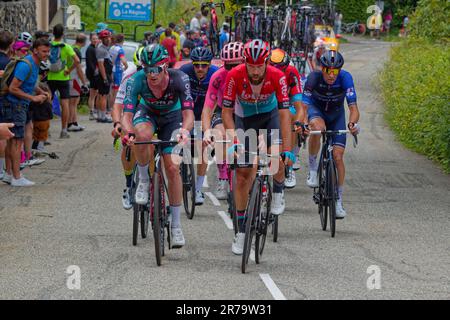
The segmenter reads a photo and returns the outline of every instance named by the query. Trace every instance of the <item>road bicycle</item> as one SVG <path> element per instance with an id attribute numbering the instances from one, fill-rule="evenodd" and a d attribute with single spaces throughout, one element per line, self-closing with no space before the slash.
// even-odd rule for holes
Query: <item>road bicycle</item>
<path id="1" fill-rule="evenodd" d="M 366 28 L 365 24 L 354 21 L 356 22 L 348 23 L 342 23 L 341 29 L 343 33 L 351 33 L 352 35 L 353 36 L 358 35 L 356 36 L 361 36 L 365 34 L 366 32 Z"/>
<path id="2" fill-rule="evenodd" d="M 278 159 L 281 155 L 261 154 L 258 152 L 248 152 L 244 152 L 258 157 L 258 165 L 256 177 L 252 186 L 246 211 L 247 213 L 245 229 L 245 236 L 241 267 L 242 274 L 246 272 L 247 266 L 253 243 L 253 238 L 255 238 L 254 248 L 255 256 L 255 261 L 258 265 L 265 246 L 268 227 L 272 226 L 273 241 L 276 242 L 278 238 L 278 216 L 271 213 L 272 190 L 269 178 L 269 172 L 270 158 L 274 158 Z"/>
<path id="3" fill-rule="evenodd" d="M 155 246 L 155 253 L 157 265 L 161 267 L 162 258 L 165 254 L 165 249 L 166 231 L 167 235 L 168 248 L 171 249 L 170 226 L 170 207 L 165 203 L 168 203 L 166 195 L 168 191 L 165 181 L 162 163 L 161 164 L 162 158 L 161 158 L 163 147 L 174 146 L 179 143 L 175 141 L 170 141 L 153 140 L 149 141 L 135 142 L 134 145 L 142 145 L 146 144 L 155 146 L 154 156 L 155 162 L 155 167 L 149 191 L 149 201 L 148 206 L 149 218 L 145 216 L 144 221 L 150 219 L 152 227 Z"/>
<path id="4" fill-rule="evenodd" d="M 196 177 L 195 173 L 195 169 L 191 156 L 183 154 L 183 161 L 180 166 L 180 174 L 182 179 L 183 197 L 183 202 L 186 214 L 188 219 L 193 219 L 195 212 L 195 181 Z"/>
<path id="5" fill-rule="evenodd" d="M 331 236 L 335 238 L 336 222 L 336 204 L 338 197 L 338 181 L 336 165 L 333 156 L 332 137 L 336 135 L 349 134 L 349 130 L 327 130 L 323 131 L 310 131 L 310 135 L 322 135 L 322 140 L 323 140 L 318 169 L 318 187 L 314 188 L 313 199 L 318 206 L 322 230 L 326 232 L 328 219 L 329 217 Z M 356 148 L 357 140 L 357 136 L 354 135 L 354 145 Z"/>

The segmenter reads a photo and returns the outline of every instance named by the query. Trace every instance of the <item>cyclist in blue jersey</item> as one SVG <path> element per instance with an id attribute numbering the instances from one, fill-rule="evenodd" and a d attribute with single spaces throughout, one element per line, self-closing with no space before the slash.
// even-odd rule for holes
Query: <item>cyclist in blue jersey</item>
<path id="1" fill-rule="evenodd" d="M 358 123 L 360 115 L 357 105 L 357 97 L 352 77 L 350 73 L 341 69 L 344 63 L 343 57 L 338 51 L 328 50 L 319 58 L 323 69 L 320 71 L 315 71 L 309 75 L 304 88 L 302 102 L 308 109 L 308 114 L 309 128 L 312 130 L 346 130 L 344 102 L 346 99 L 349 109 L 349 121 L 347 126 L 353 135 L 359 133 L 359 127 Z M 332 140 L 333 150 L 333 156 L 336 163 L 338 174 L 338 197 L 336 211 L 336 218 L 343 218 L 347 215 L 342 204 L 342 196 L 345 173 L 345 168 L 343 159 L 346 143 L 346 135 L 335 135 Z M 307 181 L 307 185 L 312 188 L 318 186 L 318 179 L 317 175 L 318 167 L 317 155 L 320 148 L 320 136 L 309 136 L 309 173 Z"/>
<path id="2" fill-rule="evenodd" d="M 212 76 L 218 69 L 218 67 L 211 64 L 213 56 L 212 52 L 207 47 L 197 47 L 192 50 L 190 57 L 193 62 L 184 65 L 179 69 L 188 75 L 191 86 L 191 91 L 194 101 L 194 110 L 195 120 L 199 125 L 201 122 L 201 117 L 210 80 Z M 197 167 L 196 196 L 196 205 L 202 205 L 204 202 L 204 196 L 202 192 L 202 188 L 207 169 L 208 159 L 203 158 Z M 196 125 L 195 130 L 200 130 L 200 126 Z M 202 156 L 204 154 L 202 146 Z"/>
<path id="3" fill-rule="evenodd" d="M 193 101 L 190 90 L 190 85 L 188 76 L 179 70 L 169 69 L 169 56 L 167 50 L 159 44 L 151 44 L 143 49 L 140 55 L 143 68 L 127 80 L 122 123 L 124 131 L 128 133 L 124 138 L 130 146 L 135 141 L 147 141 L 152 140 L 153 135 L 156 131 L 159 139 L 165 141 L 178 139 L 186 143 L 194 123 L 193 106 Z M 168 192 L 170 207 L 170 211 L 172 218 L 171 227 L 172 248 L 179 248 L 184 246 L 185 242 L 180 223 L 180 213 L 182 198 L 182 189 L 179 165 L 181 159 L 178 155 L 172 154 L 172 147 L 165 147 L 162 154 L 166 174 L 168 179 Z M 148 203 L 149 187 L 149 162 L 152 156 L 148 145 L 137 145 L 134 149 L 138 165 L 139 181 L 136 191 L 135 199 L 136 203 L 144 205 Z"/>
<path id="4" fill-rule="evenodd" d="M 112 91 L 110 94 L 110 105 L 113 105 L 119 89 L 120 85 L 122 81 L 123 73 L 128 68 L 128 64 L 125 56 L 125 52 L 123 48 L 124 38 L 124 34 L 118 34 L 113 36 L 114 45 L 110 48 L 110 52 L 112 60 L 113 66 L 113 78 Z"/>

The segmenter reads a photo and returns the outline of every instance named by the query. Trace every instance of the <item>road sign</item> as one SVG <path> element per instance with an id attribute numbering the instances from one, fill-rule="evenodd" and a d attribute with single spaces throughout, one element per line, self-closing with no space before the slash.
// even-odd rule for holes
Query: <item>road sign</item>
<path id="1" fill-rule="evenodd" d="M 144 21 L 149 21 L 151 17 L 151 6 L 152 8 L 151 0 L 109 0 L 109 13 L 108 18 L 112 20 L 121 20 Z"/>

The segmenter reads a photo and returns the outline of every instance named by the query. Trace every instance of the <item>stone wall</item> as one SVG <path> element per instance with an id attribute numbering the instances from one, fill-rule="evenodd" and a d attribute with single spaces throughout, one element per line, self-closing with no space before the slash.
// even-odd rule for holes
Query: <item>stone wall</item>
<path id="1" fill-rule="evenodd" d="M 15 34 L 25 31 L 29 32 L 32 34 L 36 31 L 37 27 L 36 18 L 36 2 L 33 0 L 21 0 L 23 1 L 4 2 L 0 2 L 0 30 L 7 30 Z"/>

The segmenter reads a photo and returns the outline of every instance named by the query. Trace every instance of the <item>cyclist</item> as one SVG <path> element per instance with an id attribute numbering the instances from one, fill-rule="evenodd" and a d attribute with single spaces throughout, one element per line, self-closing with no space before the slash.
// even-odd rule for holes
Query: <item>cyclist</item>
<path id="1" fill-rule="evenodd" d="M 208 87 L 212 76 L 218 69 L 218 67 L 210 64 L 213 58 L 212 52 L 207 47 L 197 47 L 192 50 L 190 57 L 193 63 L 185 64 L 179 69 L 189 76 L 191 91 L 194 101 L 194 110 L 195 120 L 197 124 L 201 124 L 202 112 Z M 207 169 L 208 159 L 204 159 L 203 154 L 204 152 L 202 147 L 202 159 L 197 167 L 196 194 L 196 205 L 202 205 L 204 202 L 204 196 L 202 192 L 202 188 Z M 200 130 L 196 125 L 195 130 Z"/>
<path id="2" fill-rule="evenodd" d="M 349 118 L 348 127 L 352 134 L 356 134 L 360 131 L 358 123 L 360 115 L 357 105 L 357 97 L 352 76 L 349 72 L 341 69 L 344 64 L 344 59 L 341 54 L 333 50 L 328 50 L 320 57 L 320 62 L 322 66 L 322 71 L 314 71 L 309 75 L 305 85 L 302 102 L 304 106 L 308 108 L 308 114 L 309 128 L 312 130 L 346 130 L 345 117 L 344 100 L 346 100 L 350 111 Z M 343 158 L 346 144 L 346 135 L 335 135 L 332 140 L 333 150 L 333 157 L 336 163 L 338 174 L 338 197 L 336 209 L 336 218 L 343 218 L 347 215 L 342 204 L 342 198 L 345 170 Z M 312 188 L 318 186 L 318 180 L 317 173 L 318 167 L 317 156 L 320 146 L 320 136 L 311 136 L 309 139 L 309 173 L 307 181 L 307 185 Z"/>
<path id="3" fill-rule="evenodd" d="M 181 140 L 185 143 L 193 126 L 194 117 L 193 112 L 193 103 L 188 76 L 179 70 L 168 69 L 169 56 L 167 50 L 159 44 L 153 44 L 144 48 L 140 56 L 143 69 L 132 76 L 127 82 L 124 103 L 124 113 L 122 123 L 124 129 L 127 133 L 125 139 L 130 146 L 135 141 L 150 141 L 153 135 L 157 131 L 160 139 L 164 141 L 170 140 L 178 133 Z M 171 233 L 173 248 L 180 248 L 185 245 L 185 241 L 180 224 L 180 212 L 182 197 L 182 189 L 179 165 L 181 157 L 172 154 L 172 147 L 168 146 L 163 149 L 162 156 L 165 170 L 168 180 L 168 190 L 171 218 L 172 216 Z M 147 145 L 138 145 L 134 150 L 138 165 L 139 179 L 135 199 L 136 203 L 144 205 L 148 203 L 149 191 L 149 163 L 151 156 Z M 140 95 L 139 105 L 137 99 Z"/>
<path id="4" fill-rule="evenodd" d="M 223 102 L 222 117 L 227 133 L 235 143 L 234 148 L 239 142 L 235 129 L 250 130 L 256 130 L 258 136 L 267 130 L 267 148 L 269 153 L 279 153 L 279 144 L 283 143 L 283 152 L 286 157 L 285 163 L 289 165 L 295 160 L 295 156 L 290 152 L 291 119 L 290 119 L 288 90 L 286 78 L 282 72 L 269 64 L 270 48 L 268 43 L 259 39 L 255 39 L 247 43 L 244 47 L 245 64 L 237 66 L 227 74 Z M 252 164 L 239 164 L 236 173 L 237 178 L 235 200 L 239 230 L 232 244 L 232 252 L 239 255 L 243 252 L 246 209 L 250 189 L 256 173 L 256 167 Z M 284 212 L 284 170 L 280 162 L 280 169 L 274 176 L 273 182 L 274 188 L 271 210 L 272 214 L 279 215 Z M 282 141 L 273 136 L 281 129 Z M 236 117 L 236 122 L 233 118 L 234 113 Z M 246 145 L 246 149 L 250 148 Z"/>
<path id="5" fill-rule="evenodd" d="M 224 140 L 226 137 L 221 115 L 222 111 L 223 94 L 225 87 L 225 79 L 230 70 L 244 62 L 243 51 L 244 45 L 240 42 L 232 42 L 225 45 L 221 52 L 221 59 L 224 63 L 224 66 L 219 69 L 211 78 L 206 96 L 205 102 L 202 113 L 202 128 L 205 133 L 204 138 L 204 144 L 209 145 L 213 144 L 213 134 L 210 129 L 218 129 Z M 220 200 L 226 200 L 228 195 L 228 174 L 225 159 L 218 159 L 218 183 L 216 193 L 216 197 Z M 223 155 L 227 154 L 226 153 L 225 149 L 222 154 Z"/>
<path id="6" fill-rule="evenodd" d="M 134 64 L 128 66 L 128 68 L 124 71 L 122 80 L 117 93 L 114 103 L 111 115 L 112 116 L 114 129 L 112 133 L 114 137 L 124 137 L 126 134 L 122 128 L 121 120 L 123 113 L 123 102 L 125 97 L 127 80 L 138 71 L 142 69 L 140 61 L 140 54 L 145 47 L 140 47 L 135 51 L 133 59 Z M 128 210 L 132 208 L 131 197 L 132 174 L 135 161 L 133 152 L 132 151 L 130 161 L 126 161 L 126 149 L 123 147 L 121 158 L 123 168 L 126 180 L 126 188 L 123 190 L 122 201 L 124 209 Z"/>
<path id="7" fill-rule="evenodd" d="M 290 109 L 292 123 L 296 130 L 302 133 L 304 125 L 307 121 L 307 109 L 301 105 L 302 96 L 301 79 L 298 70 L 292 65 L 290 65 L 290 57 L 283 49 L 274 49 L 271 54 L 270 60 L 270 64 L 283 72 L 286 77 L 288 87 L 291 106 Z M 292 133 L 292 147 L 293 152 L 296 157 L 296 161 L 293 167 L 289 169 L 289 174 L 285 181 L 285 186 L 288 188 L 293 188 L 296 184 L 296 180 L 295 173 L 292 169 L 296 170 L 300 168 L 299 164 L 300 160 L 299 152 L 300 150 L 297 143 L 297 133 Z"/>

